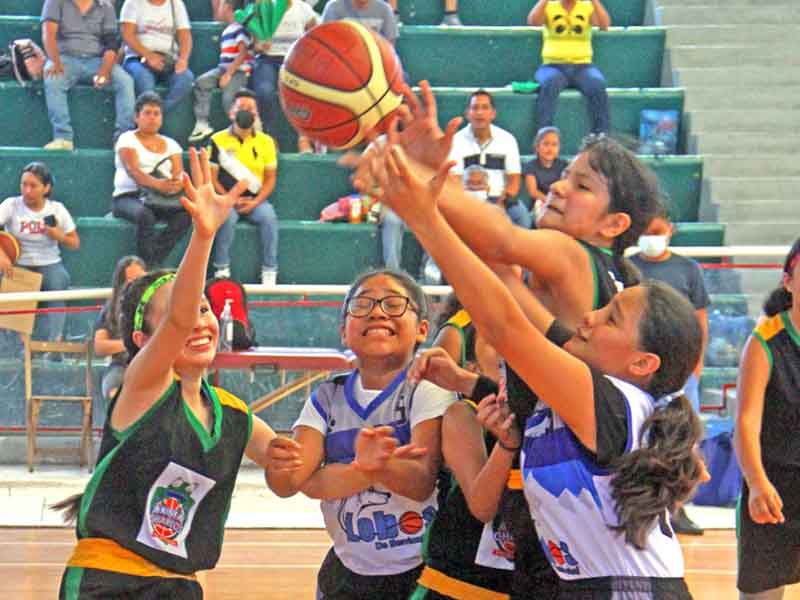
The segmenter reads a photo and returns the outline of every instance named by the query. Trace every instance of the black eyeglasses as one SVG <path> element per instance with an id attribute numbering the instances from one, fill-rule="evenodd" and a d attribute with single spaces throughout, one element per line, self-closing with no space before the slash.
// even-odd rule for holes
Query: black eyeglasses
<path id="1" fill-rule="evenodd" d="M 414 307 L 409 298 L 401 295 L 390 295 L 379 299 L 363 296 L 352 297 L 347 303 L 346 310 L 349 315 L 359 318 L 368 316 L 372 311 L 377 303 L 380 305 L 382 311 L 389 317 L 400 317 L 410 308 L 413 312 L 418 312 L 418 309 Z"/>

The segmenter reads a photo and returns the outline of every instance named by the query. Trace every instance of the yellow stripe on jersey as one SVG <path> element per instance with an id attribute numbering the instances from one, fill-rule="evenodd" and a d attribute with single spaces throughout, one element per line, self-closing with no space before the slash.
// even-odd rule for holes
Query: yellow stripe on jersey
<path id="1" fill-rule="evenodd" d="M 418 584 L 434 592 L 459 600 L 509 600 L 509 595 L 497 592 L 472 584 L 459 580 L 448 575 L 429 566 L 426 565 L 417 582 Z"/>
<path id="2" fill-rule="evenodd" d="M 448 325 L 453 325 L 459 327 L 463 329 L 470 325 L 471 321 L 471 318 L 469 314 L 465 309 L 461 309 L 450 318 L 447 322 Z"/>
<path id="3" fill-rule="evenodd" d="M 511 469 L 508 476 L 506 487 L 511 490 L 523 490 L 523 483 L 522 474 L 520 469 Z"/>
<path id="4" fill-rule="evenodd" d="M 775 316 L 769 317 L 763 317 L 758 323 L 754 331 L 757 334 L 766 342 L 781 332 L 784 328 L 784 324 L 780 314 L 776 314 Z"/>
<path id="5" fill-rule="evenodd" d="M 248 405 L 243 401 L 234 395 L 222 388 L 218 387 L 213 387 L 213 389 L 217 395 L 220 402 L 220 404 L 227 406 L 240 411 L 246 414 L 248 413 L 249 409 Z"/>
<path id="6" fill-rule="evenodd" d="M 79 540 L 72 555 L 67 563 L 67 567 L 88 568 L 142 577 L 181 578 L 196 581 L 196 574 L 187 575 L 172 572 L 157 566 L 135 553 L 121 546 L 112 540 L 103 538 L 84 538 Z"/>

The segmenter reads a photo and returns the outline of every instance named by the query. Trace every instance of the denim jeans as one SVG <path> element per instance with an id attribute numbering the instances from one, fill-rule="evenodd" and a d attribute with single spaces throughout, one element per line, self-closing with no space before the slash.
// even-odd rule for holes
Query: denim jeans
<path id="1" fill-rule="evenodd" d="M 266 132 L 273 134 L 273 130 L 280 107 L 278 100 L 278 77 L 280 68 L 283 63 L 283 57 L 272 57 L 262 54 L 257 56 L 255 62 L 250 82 L 250 86 L 256 95 L 259 114 Z"/>
<path id="2" fill-rule="evenodd" d="M 219 81 L 223 73 L 222 69 L 218 67 L 202 74 L 194 83 L 194 112 L 196 121 L 209 122 L 212 92 L 219 87 Z M 233 103 L 235 93 L 247 86 L 248 74 L 238 70 L 232 77 L 228 85 L 222 89 L 222 106 L 224 113 L 228 114 Z"/>
<path id="3" fill-rule="evenodd" d="M 146 91 L 152 91 L 157 83 L 167 83 L 168 91 L 164 101 L 164 112 L 167 113 L 192 91 L 194 80 L 194 74 L 188 69 L 180 73 L 176 73 L 172 70 L 159 72 L 155 71 L 140 61 L 139 57 L 131 57 L 126 59 L 123 66 L 133 79 L 137 96 Z"/>
<path id="4" fill-rule="evenodd" d="M 512 199 L 506 204 L 506 211 L 512 222 L 521 227 L 527 229 L 531 229 L 533 221 L 531 213 L 523 202 L 518 200 Z"/>
<path id="5" fill-rule="evenodd" d="M 262 246 L 262 268 L 270 270 L 277 270 L 278 230 L 278 219 L 273 206 L 268 200 L 264 200 L 247 215 L 243 215 L 232 209 L 228 218 L 217 233 L 214 245 L 213 256 L 213 264 L 216 269 L 229 267 L 231 262 L 230 249 L 234 239 L 236 225 L 240 219 L 246 219 L 257 226 Z"/>
<path id="6" fill-rule="evenodd" d="M 93 83 L 93 79 L 100 67 L 102 61 L 101 57 L 83 58 L 62 55 L 61 60 L 64 71 L 62 75 L 53 77 L 45 76 L 43 82 L 48 115 L 53 129 L 53 137 L 73 141 L 74 134 L 69 113 L 68 98 L 68 91 L 79 83 Z M 134 127 L 134 83 L 130 76 L 118 65 L 113 65 L 110 86 L 115 95 L 115 139 L 122 133 Z M 53 64 L 48 60 L 45 69 L 49 69 Z"/>
<path id="7" fill-rule="evenodd" d="M 49 265 L 35 266 L 19 265 L 24 268 L 42 274 L 42 282 L 41 291 L 55 291 L 68 290 L 70 283 L 70 276 L 61 261 Z M 66 316 L 66 312 L 54 312 L 40 315 L 36 317 L 36 337 L 45 339 L 49 341 L 57 341 L 62 339 Z M 62 308 L 66 306 L 65 301 L 52 301 L 39 304 L 40 308 Z"/>
<path id="8" fill-rule="evenodd" d="M 192 224 L 191 216 L 184 210 L 155 210 L 147 207 L 139 200 L 138 194 L 123 194 L 112 199 L 112 213 L 114 217 L 125 219 L 135 224 L 137 228 L 136 237 L 137 254 L 143 259 L 149 268 L 156 268 L 166 259 L 172 249 L 190 228 Z M 157 233 L 155 226 L 158 221 L 166 222 L 167 227 L 162 231 Z"/>
<path id="9" fill-rule="evenodd" d="M 102 375 L 101 384 L 102 397 L 109 402 L 112 398 L 113 392 L 119 389 L 122 384 L 126 367 L 120 364 L 110 364 Z"/>
<path id="10" fill-rule="evenodd" d="M 693 409 L 699 414 L 700 410 L 700 402 L 699 379 L 695 374 L 689 375 L 689 377 L 684 387 L 684 392 Z"/>
<path id="11" fill-rule="evenodd" d="M 587 99 L 589 120 L 592 133 L 608 133 L 610 124 L 608 97 L 606 90 L 607 84 L 602 72 L 592 64 L 542 64 L 535 73 L 535 79 L 540 84 L 536 106 L 537 128 L 553 125 L 557 102 L 560 92 L 568 87 L 577 88 Z"/>
<path id="12" fill-rule="evenodd" d="M 390 209 L 386 209 L 382 219 L 381 230 L 382 249 L 384 265 L 388 268 L 400 269 L 401 267 L 403 238 L 405 230 L 404 222 Z"/>

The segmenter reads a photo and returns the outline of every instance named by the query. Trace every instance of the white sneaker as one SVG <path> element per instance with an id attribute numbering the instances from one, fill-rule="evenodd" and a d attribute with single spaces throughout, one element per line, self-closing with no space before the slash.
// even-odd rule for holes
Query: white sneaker
<path id="1" fill-rule="evenodd" d="M 445 14 L 445 15 L 441 24 L 443 26 L 462 26 L 462 23 L 459 18 L 458 14 L 455 13 Z"/>
<path id="2" fill-rule="evenodd" d="M 277 270 L 271 269 L 262 268 L 261 275 L 261 284 L 267 286 L 275 286 L 277 281 Z"/>
<path id="3" fill-rule="evenodd" d="M 217 278 L 230 278 L 231 276 L 231 272 L 230 267 L 225 267 L 223 268 L 218 268 L 215 270 L 214 277 Z"/>
<path id="4" fill-rule="evenodd" d="M 188 142 L 198 142 L 209 136 L 214 132 L 209 123 L 204 121 L 197 121 L 196 125 L 190 134 L 188 138 Z"/>
<path id="5" fill-rule="evenodd" d="M 43 149 L 48 150 L 65 150 L 70 151 L 74 150 L 74 143 L 70 140 L 62 138 L 56 138 L 50 142 L 43 147 Z"/>

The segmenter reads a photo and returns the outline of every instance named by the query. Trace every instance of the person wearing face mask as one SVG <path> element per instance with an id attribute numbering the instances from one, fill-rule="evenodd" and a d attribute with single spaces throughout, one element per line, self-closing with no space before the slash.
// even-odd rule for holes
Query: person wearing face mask
<path id="1" fill-rule="evenodd" d="M 710 301 L 699 265 L 692 259 L 675 254 L 669 250 L 669 243 L 674 231 L 674 227 L 665 211 L 654 218 L 638 242 L 640 252 L 630 259 L 639 268 L 644 278 L 663 281 L 667 283 L 689 299 L 693 306 L 702 332 L 702 350 L 698 363 L 685 384 L 684 391 L 696 413 L 700 410 L 699 381 L 703 366 L 703 358 L 708 339 L 708 316 L 707 311 Z M 688 518 L 682 507 L 672 519 L 673 528 L 679 533 L 699 535 L 704 531 Z"/>
<path id="2" fill-rule="evenodd" d="M 229 191 L 240 181 L 246 181 L 248 186 L 231 211 L 228 219 L 218 232 L 212 256 L 216 277 L 231 277 L 230 249 L 235 235 L 235 227 L 240 218 L 244 218 L 257 226 L 262 244 L 262 260 L 261 283 L 265 285 L 275 285 L 277 278 L 278 219 L 274 208 L 268 199 L 276 184 L 278 147 L 273 138 L 259 129 L 256 94 L 247 88 L 236 92 L 229 114 L 232 126 L 211 136 L 210 149 L 213 183 L 218 193 L 223 194 Z"/>

